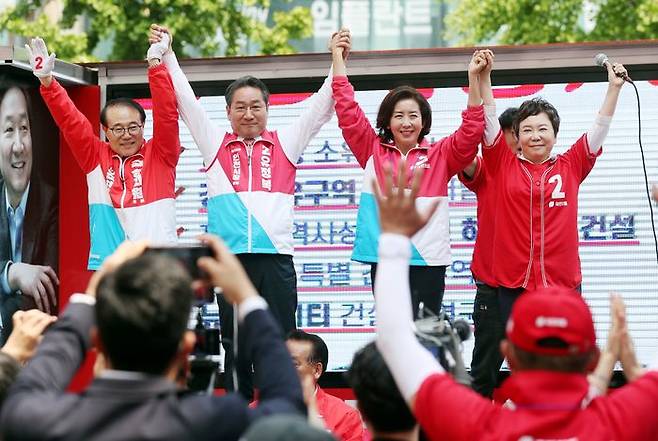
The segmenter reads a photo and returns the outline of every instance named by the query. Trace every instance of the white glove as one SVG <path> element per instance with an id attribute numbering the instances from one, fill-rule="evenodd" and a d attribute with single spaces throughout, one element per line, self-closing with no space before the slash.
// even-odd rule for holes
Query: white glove
<path id="1" fill-rule="evenodd" d="M 166 33 L 162 33 L 161 39 L 159 42 L 151 44 L 147 52 L 146 60 L 157 59 L 162 60 L 164 54 L 169 50 L 170 36 Z"/>
<path id="2" fill-rule="evenodd" d="M 56 57 L 56 53 L 49 54 L 44 40 L 39 37 L 32 39 L 30 45 L 26 44 L 25 47 L 29 55 L 29 60 L 35 76 L 42 78 L 51 76 L 53 71 Z"/>

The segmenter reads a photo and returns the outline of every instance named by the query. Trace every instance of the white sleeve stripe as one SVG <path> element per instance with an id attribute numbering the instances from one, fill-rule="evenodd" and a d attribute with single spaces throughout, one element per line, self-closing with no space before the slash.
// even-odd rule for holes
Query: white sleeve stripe
<path id="1" fill-rule="evenodd" d="M 433 356 L 418 342 L 413 331 L 411 300 L 408 278 L 409 274 L 409 260 L 411 256 L 410 240 L 404 236 L 387 233 L 380 235 L 379 246 L 379 260 L 375 286 L 376 290 L 377 336 L 376 343 L 393 376 L 402 395 L 408 403 L 415 396 L 423 382 L 432 374 L 445 372 Z"/>

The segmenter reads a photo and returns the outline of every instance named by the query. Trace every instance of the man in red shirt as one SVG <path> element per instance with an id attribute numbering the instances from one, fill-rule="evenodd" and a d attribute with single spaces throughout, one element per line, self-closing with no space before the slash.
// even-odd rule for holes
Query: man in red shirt
<path id="1" fill-rule="evenodd" d="M 590 399 L 586 373 L 594 368 L 599 357 L 592 317 L 587 305 L 574 289 L 554 287 L 521 295 L 514 305 L 507 327 L 507 338 L 500 347 L 508 360 L 513 375 L 503 384 L 503 391 L 513 404 L 507 408 L 498 405 L 455 382 L 428 351 L 417 340 L 412 327 L 412 311 L 409 299 L 408 271 L 411 248 L 409 238 L 427 223 L 434 209 L 422 214 L 414 207 L 421 179 L 417 172 L 410 191 L 393 191 L 390 166 L 383 191 L 376 191 L 382 233 L 379 243 L 379 269 L 376 286 L 377 336 L 376 343 L 393 376 L 400 391 L 428 437 L 433 440 L 529 440 L 540 441 L 627 440 L 654 439 L 658 426 L 655 411 L 658 401 L 658 371 L 651 369 L 611 395 Z M 406 182 L 405 169 L 403 164 L 400 168 L 400 182 Z"/>
<path id="2" fill-rule="evenodd" d="M 325 343 L 319 336 L 299 330 L 295 330 L 288 334 L 286 344 L 299 374 L 302 384 L 305 384 L 305 379 L 310 377 L 315 390 L 315 397 L 318 415 L 323 422 L 325 427 L 330 431 L 341 441 L 362 441 L 364 433 L 364 428 L 359 411 L 348 405 L 341 399 L 328 394 L 319 387 L 318 381 L 326 369 L 328 361 L 328 349 Z"/>

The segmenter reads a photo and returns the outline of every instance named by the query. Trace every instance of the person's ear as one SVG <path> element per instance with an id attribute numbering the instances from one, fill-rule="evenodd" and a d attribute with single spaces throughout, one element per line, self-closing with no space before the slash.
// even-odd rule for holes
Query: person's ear
<path id="1" fill-rule="evenodd" d="M 586 373 L 590 373 L 593 372 L 598 364 L 601 355 L 600 351 L 598 347 L 596 347 L 591 351 L 590 355 L 590 359 L 587 365 L 586 369 Z"/>
<path id="2" fill-rule="evenodd" d="M 316 384 L 323 372 L 323 367 L 322 363 L 318 362 L 314 364 L 313 369 L 313 376 L 315 380 Z"/>
<path id="3" fill-rule="evenodd" d="M 513 346 L 507 339 L 503 339 L 500 343 L 500 351 L 503 356 L 507 361 L 509 369 L 512 371 L 517 370 L 518 366 L 518 361 L 515 354 Z"/>

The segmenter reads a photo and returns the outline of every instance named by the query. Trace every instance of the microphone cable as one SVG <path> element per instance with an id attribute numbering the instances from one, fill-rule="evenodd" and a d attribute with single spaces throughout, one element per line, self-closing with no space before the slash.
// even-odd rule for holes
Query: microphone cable
<path id="1" fill-rule="evenodd" d="M 640 96 L 637 87 L 634 82 L 628 82 L 633 88 L 635 92 L 637 105 L 638 135 L 638 142 L 640 149 L 645 186 L 646 193 L 650 212 L 650 217 L 655 249 L 656 261 L 658 264 L 658 238 L 656 234 L 653 205 L 650 193 L 648 175 L 647 171 L 644 151 L 642 143 L 641 114 Z"/>

